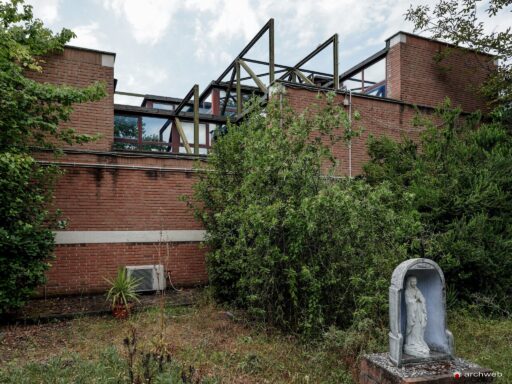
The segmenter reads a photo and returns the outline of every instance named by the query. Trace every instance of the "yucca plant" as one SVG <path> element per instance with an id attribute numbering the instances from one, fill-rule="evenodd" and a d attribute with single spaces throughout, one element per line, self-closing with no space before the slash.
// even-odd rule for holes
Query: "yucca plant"
<path id="1" fill-rule="evenodd" d="M 111 286 L 107 293 L 107 299 L 110 303 L 115 316 L 123 318 L 129 314 L 130 308 L 133 302 L 140 302 L 138 292 L 137 294 L 136 289 L 139 284 L 141 279 L 135 279 L 128 275 L 126 268 L 120 267 L 114 280 L 105 279 Z"/>

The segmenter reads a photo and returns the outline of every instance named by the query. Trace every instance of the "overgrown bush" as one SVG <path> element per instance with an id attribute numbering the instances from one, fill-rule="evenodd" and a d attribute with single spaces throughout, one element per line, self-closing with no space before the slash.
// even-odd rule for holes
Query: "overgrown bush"
<path id="1" fill-rule="evenodd" d="M 419 146 L 406 137 L 399 143 L 386 138 L 369 141 L 369 151 L 371 160 L 365 168 L 366 177 L 371 184 L 376 185 L 386 182 L 397 196 L 405 195 L 412 196 L 413 207 L 420 213 L 423 229 L 421 247 L 417 249 L 420 255 L 431 258 L 438 262 L 445 273 L 447 282 L 460 300 L 472 302 L 475 294 L 486 297 L 505 310 L 512 308 L 512 170 L 512 138 L 500 115 L 493 114 L 490 121 L 482 123 L 478 114 L 462 118 L 460 110 L 451 108 L 449 103 L 437 109 L 437 124 L 428 116 L 418 117 L 417 124 L 425 129 Z"/>
<path id="2" fill-rule="evenodd" d="M 3 222 L 0 228 L 0 291 L 0 313 L 7 308 L 15 308 L 21 306 L 32 292 L 35 287 L 44 282 L 44 273 L 49 266 L 48 262 L 54 246 L 54 240 L 51 223 L 56 222 L 53 213 L 46 208 L 51 197 L 51 181 L 59 173 L 53 168 L 39 166 L 31 156 L 6 152 L 0 154 L 0 191 L 2 199 L 0 206 L 0 216 Z"/>
<path id="3" fill-rule="evenodd" d="M 33 147 L 55 148 L 60 141 L 69 144 L 91 141 L 93 137 L 78 133 L 72 128 L 64 128 L 59 124 L 70 119 L 73 104 L 98 100 L 106 95 L 105 85 L 97 83 L 84 88 L 76 88 L 37 82 L 27 76 L 27 72 L 42 72 L 43 56 L 61 52 L 68 41 L 75 36 L 69 29 L 63 29 L 59 34 L 45 28 L 41 20 L 34 19 L 31 6 L 23 4 L 23 0 L 0 1 L 0 212 L 2 221 L 0 225 L 0 315 L 22 305 L 38 285 L 44 282 L 44 273 L 52 256 L 54 241 L 51 229 L 57 225 L 56 215 L 48 210 L 54 178 L 57 173 L 53 168 L 40 166 L 30 154 Z"/>
<path id="4" fill-rule="evenodd" d="M 246 308 L 254 316 L 289 330 L 298 331 L 307 336 L 317 335 L 328 325 L 350 326 L 354 321 L 369 318 L 380 324 L 386 323 L 388 284 L 393 268 L 407 257 L 410 242 L 420 230 L 418 217 L 411 205 L 411 198 L 403 194 L 397 197 L 386 183 L 371 186 L 362 181 L 334 177 L 337 168 L 331 150 L 333 145 L 344 145 L 342 140 L 353 135 L 343 108 L 334 104 L 332 94 L 318 100 L 324 107 L 314 106 L 298 116 L 279 100 L 271 100 L 264 112 L 257 109 L 239 126 L 228 125 L 227 134 L 220 137 L 213 147 L 206 170 L 196 188 L 196 209 L 207 230 L 207 244 L 210 250 L 207 258 L 210 282 L 218 299 Z"/>

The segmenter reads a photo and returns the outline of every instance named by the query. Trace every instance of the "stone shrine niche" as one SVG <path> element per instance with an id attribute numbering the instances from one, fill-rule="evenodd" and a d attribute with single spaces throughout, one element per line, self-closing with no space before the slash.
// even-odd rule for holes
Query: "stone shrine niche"
<path id="1" fill-rule="evenodd" d="M 389 353 L 391 361 L 398 366 L 411 363 L 417 363 L 429 361 L 453 359 L 454 349 L 453 336 L 446 326 L 446 299 L 444 274 L 438 265 L 434 261 L 424 258 L 418 258 L 405 261 L 395 268 L 393 273 L 389 290 L 390 331 L 389 336 Z M 415 326 L 409 327 L 409 338 L 413 332 L 420 332 L 425 345 L 423 352 L 415 355 L 404 353 L 404 347 L 407 341 L 407 315 L 406 292 L 408 288 L 409 303 L 412 303 L 411 298 L 417 298 L 413 305 L 417 305 L 416 311 L 410 314 L 411 325 L 421 320 L 422 327 Z M 426 312 L 425 318 L 420 317 Z M 411 350 L 410 345 L 406 349 Z"/>

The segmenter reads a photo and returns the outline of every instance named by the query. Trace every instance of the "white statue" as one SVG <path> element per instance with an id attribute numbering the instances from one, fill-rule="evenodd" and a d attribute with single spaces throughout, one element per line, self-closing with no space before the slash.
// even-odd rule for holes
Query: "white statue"
<path id="1" fill-rule="evenodd" d="M 405 297 L 407 312 L 407 317 L 406 336 L 404 348 L 404 353 L 418 357 L 429 357 L 430 349 L 424 340 L 424 336 L 427 323 L 426 300 L 417 286 L 417 278 L 412 276 L 407 279 L 406 286 Z"/>

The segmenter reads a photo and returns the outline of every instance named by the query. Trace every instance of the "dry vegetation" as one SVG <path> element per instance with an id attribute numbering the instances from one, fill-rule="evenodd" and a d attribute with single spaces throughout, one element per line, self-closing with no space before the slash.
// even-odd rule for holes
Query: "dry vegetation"
<path id="1" fill-rule="evenodd" d="M 148 351 L 154 349 L 163 328 L 163 345 L 176 362 L 186 369 L 190 366 L 194 367 L 194 383 L 348 383 L 352 382 L 340 359 L 340 353 L 327 348 L 321 343 L 304 343 L 294 337 L 256 323 L 250 323 L 240 314 L 233 315 L 205 301 L 194 306 L 165 308 L 165 328 L 160 326 L 161 312 L 158 307 L 139 311 L 128 321 L 117 321 L 109 316 L 77 318 L 73 320 L 37 325 L 27 325 L 7 326 L 0 329 L 0 381 L 38 383 L 90 382 L 92 376 L 97 383 L 111 382 L 117 383 L 127 379 L 127 374 L 123 369 L 109 373 L 115 380 L 102 379 L 105 372 L 94 371 L 96 362 L 105 361 L 105 350 L 116 355 L 122 367 L 126 360 L 126 351 L 122 340 L 129 335 L 131 327 L 137 328 L 138 349 Z M 455 335 L 457 354 L 500 372 L 504 375 L 498 383 L 506 383 L 512 375 L 510 364 L 512 347 L 512 320 L 492 320 L 464 314 L 451 317 L 450 326 Z M 21 376 L 25 381 L 18 381 Z"/>
<path id="2" fill-rule="evenodd" d="M 306 346 L 291 336 L 286 336 L 272 329 L 264 328 L 230 316 L 220 309 L 207 303 L 198 306 L 166 308 L 167 324 L 164 331 L 166 347 L 170 354 L 185 367 L 193 366 L 197 377 L 225 383 L 326 382 L 341 382 L 348 378 L 336 354 L 324 350 L 319 346 Z M 109 317 L 86 317 L 68 321 L 39 325 L 5 327 L 2 332 L 3 336 L 0 346 L 0 363 L 4 370 L 14 369 L 30 362 L 46 363 L 51 359 L 74 352 L 84 359 L 91 360 L 97 359 L 104 350 L 113 345 L 124 355 L 123 339 L 128 335 L 132 324 L 137 328 L 139 349 L 151 349 L 159 332 L 159 310 L 155 308 L 135 314 L 130 321 L 117 321 Z"/>

